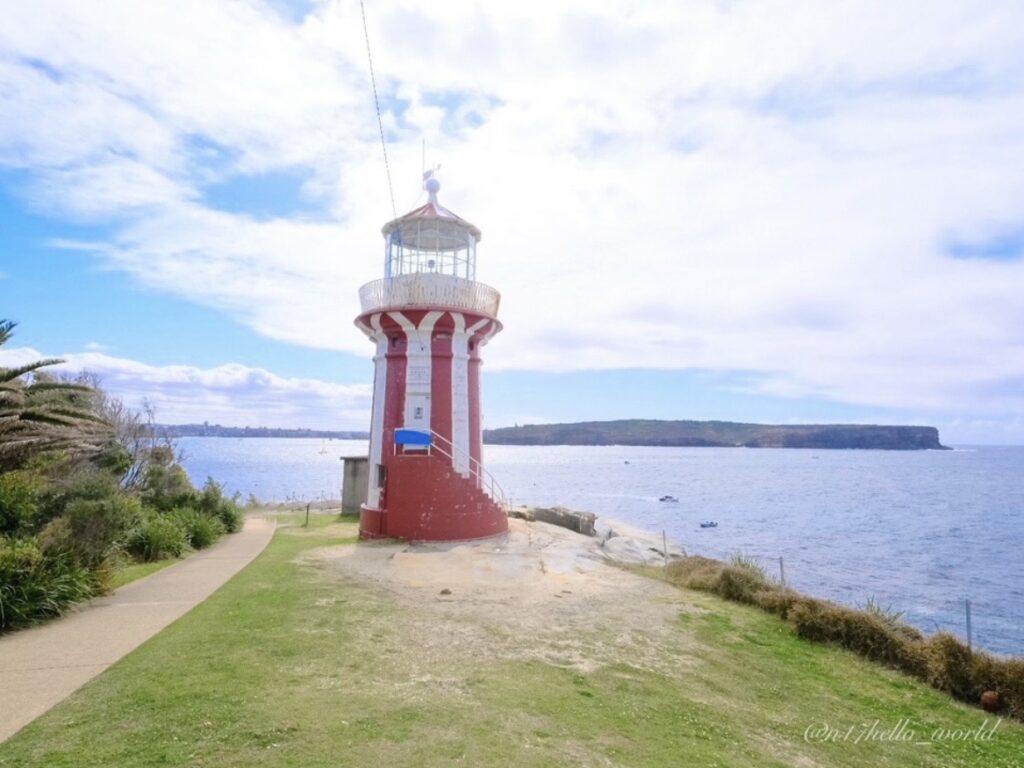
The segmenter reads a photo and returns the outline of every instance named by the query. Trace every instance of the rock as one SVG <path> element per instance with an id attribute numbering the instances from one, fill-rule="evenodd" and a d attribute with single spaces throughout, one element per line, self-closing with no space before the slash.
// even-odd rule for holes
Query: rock
<path id="1" fill-rule="evenodd" d="M 665 561 L 664 555 L 659 548 L 652 547 L 649 542 L 628 536 L 616 536 L 606 540 L 602 545 L 602 550 L 606 557 L 616 562 L 645 565 L 663 565 Z M 679 556 L 670 552 L 669 559 L 674 559 Z"/>
<path id="2" fill-rule="evenodd" d="M 518 508 L 511 511 L 512 516 L 528 520 L 536 520 L 568 529 L 587 536 L 595 536 L 595 523 L 597 518 L 594 513 L 574 511 L 563 507 L 554 507 L 550 508 Z"/>
<path id="3" fill-rule="evenodd" d="M 606 521 L 607 527 L 597 532 L 603 552 L 610 560 L 637 564 L 664 565 L 666 560 L 664 549 L 667 544 L 668 562 L 684 558 L 686 554 L 682 548 L 671 540 L 665 541 L 661 534 L 642 530 L 617 521 Z"/>
<path id="4" fill-rule="evenodd" d="M 980 700 L 982 708 L 987 712 L 996 712 L 1001 708 L 1002 704 L 1000 694 L 996 691 L 989 690 L 982 693 Z"/>
<path id="5" fill-rule="evenodd" d="M 451 595 L 452 591 L 448 588 L 443 588 L 440 592 L 441 595 Z"/>

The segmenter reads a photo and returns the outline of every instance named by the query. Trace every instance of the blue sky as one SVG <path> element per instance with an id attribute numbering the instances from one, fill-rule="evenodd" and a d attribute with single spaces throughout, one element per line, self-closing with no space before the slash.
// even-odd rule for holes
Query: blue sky
<path id="1" fill-rule="evenodd" d="M 367 6 L 398 212 L 420 203 L 421 141 L 431 163 L 441 163 L 442 201 L 483 229 L 478 277 L 502 290 L 504 332 L 485 349 L 485 415 L 488 427 L 542 421 L 645 417 L 779 422 L 934 423 L 950 443 L 1024 443 L 1024 130 L 1024 11 L 1016 3 L 862 3 L 801 11 L 802 4 L 588 3 L 565 0 L 536 9 L 378 1 Z M 332 1 L 92 5 L 67 0 L 12 11 L 0 38 L 0 314 L 21 323 L 0 364 L 38 354 L 66 356 L 69 369 L 89 368 L 129 402 L 153 401 L 163 420 L 361 429 L 368 423 L 371 346 L 353 326 L 359 285 L 381 275 L 380 226 L 391 216 L 357 5 Z"/>

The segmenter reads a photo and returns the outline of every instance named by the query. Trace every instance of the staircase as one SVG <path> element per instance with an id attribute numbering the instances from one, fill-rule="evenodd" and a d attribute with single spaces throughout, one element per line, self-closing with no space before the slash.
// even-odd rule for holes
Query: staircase
<path id="1" fill-rule="evenodd" d="M 503 513 L 508 514 L 509 504 L 505 493 L 494 477 L 485 469 L 481 463 L 464 451 L 456 449 L 451 441 L 431 429 L 432 441 L 429 447 L 429 452 L 446 458 L 451 464 L 456 473 L 469 481 L 471 491 L 481 495 L 496 505 Z M 468 472 L 459 471 L 456 467 L 456 457 L 468 468 Z"/>

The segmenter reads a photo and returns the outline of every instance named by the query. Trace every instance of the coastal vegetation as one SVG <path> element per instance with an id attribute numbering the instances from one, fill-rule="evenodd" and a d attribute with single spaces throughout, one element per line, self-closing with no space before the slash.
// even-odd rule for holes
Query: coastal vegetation
<path id="1" fill-rule="evenodd" d="M 46 369 L 60 361 L 46 358 L 13 368 L 0 368 L 0 633 L 64 613 L 72 605 L 124 582 L 125 573 L 142 575 L 149 569 L 125 568 L 135 563 L 157 561 L 212 544 L 221 534 L 239 529 L 242 517 L 235 500 L 226 498 L 212 479 L 200 490 L 194 488 L 179 463 L 173 445 L 153 430 L 152 413 L 137 413 L 109 395 L 88 375 L 69 382 L 49 374 Z M 0 321 L 0 346 L 10 339 L 15 324 Z"/>
<path id="2" fill-rule="evenodd" d="M 527 425 L 488 430 L 484 431 L 484 443 L 511 445 L 609 445 L 695 447 L 801 448 L 823 449 L 877 449 L 900 450 L 943 449 L 937 429 L 925 426 L 839 425 L 767 425 L 712 421 L 633 420 Z"/>
<path id="3" fill-rule="evenodd" d="M 916 629 L 902 622 L 902 616 L 870 600 L 862 611 L 803 595 L 771 580 L 753 561 L 738 556 L 728 563 L 693 555 L 670 563 L 665 568 L 666 578 L 672 583 L 687 589 L 711 592 L 727 600 L 755 606 L 788 622 L 798 637 L 810 641 L 832 644 L 916 678 L 967 703 L 978 705 L 983 703 L 1018 720 L 1024 720 L 1024 659 L 1002 658 L 972 649 L 950 634 L 941 632 L 927 639 Z"/>
<path id="4" fill-rule="evenodd" d="M 880 667 L 842 649 L 802 640 L 778 616 L 701 591 L 680 590 L 678 608 L 663 634 L 638 636 L 603 663 L 568 664 L 564 641 L 576 648 L 615 648 L 620 632 L 614 613 L 601 613 L 589 626 L 555 638 L 521 632 L 514 639 L 521 653 L 512 657 L 487 651 L 501 640 L 493 626 L 426 624 L 421 609 L 399 601 L 392 591 L 341 576 L 315 555 L 326 547 L 345 549 L 356 542 L 357 524 L 326 515 L 314 515 L 307 529 L 301 515 L 280 515 L 277 534 L 262 555 L 212 597 L 0 747 L 0 766 L 31 765 L 76 768 L 168 765 L 239 766 L 474 766 L 478 767 L 596 765 L 643 766 L 721 765 L 939 768 L 1005 768 L 1016 765 L 1024 748 L 1024 728 L 963 706 L 911 677 Z M 457 638 L 474 632 L 489 640 L 484 646 L 464 645 Z M 425 625 L 446 652 L 426 652 Z"/>

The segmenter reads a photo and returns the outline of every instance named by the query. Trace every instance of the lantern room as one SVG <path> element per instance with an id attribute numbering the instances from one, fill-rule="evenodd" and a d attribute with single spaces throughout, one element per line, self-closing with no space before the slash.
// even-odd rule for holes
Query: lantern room
<path id="1" fill-rule="evenodd" d="M 476 247 L 481 237 L 480 230 L 439 204 L 436 197 L 441 185 L 429 172 L 424 186 L 429 196 L 426 204 L 386 224 L 382 231 L 385 238 L 385 278 L 417 273 L 429 273 L 452 276 L 469 280 L 476 280 Z"/>

